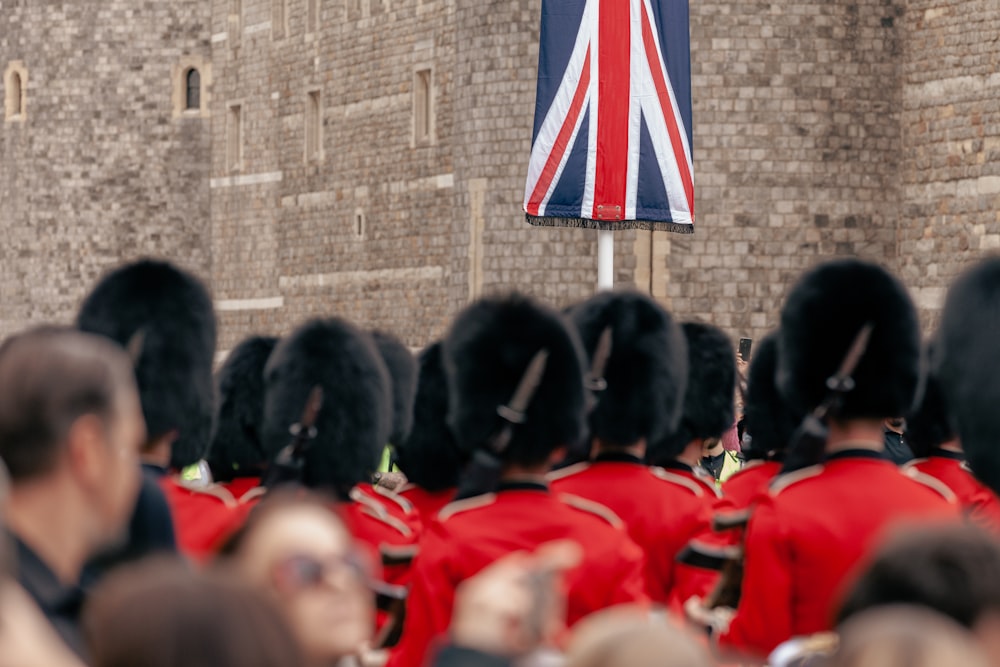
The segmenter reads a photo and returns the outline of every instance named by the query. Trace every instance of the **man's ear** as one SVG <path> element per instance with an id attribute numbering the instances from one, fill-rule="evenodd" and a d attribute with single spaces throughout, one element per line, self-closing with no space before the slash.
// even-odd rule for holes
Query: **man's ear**
<path id="1" fill-rule="evenodd" d="M 76 419 L 71 426 L 67 434 L 66 441 L 69 463 L 72 471 L 75 476 L 88 485 L 101 483 L 103 477 L 107 472 L 105 468 L 107 458 L 104 423 L 97 415 L 87 414 Z"/>

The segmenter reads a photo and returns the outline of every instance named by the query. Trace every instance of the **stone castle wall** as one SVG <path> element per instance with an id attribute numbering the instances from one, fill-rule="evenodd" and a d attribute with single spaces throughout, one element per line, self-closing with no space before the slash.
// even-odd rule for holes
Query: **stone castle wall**
<path id="1" fill-rule="evenodd" d="M 107 266 L 143 254 L 163 254 L 199 271 L 212 285 L 221 323 L 221 351 L 253 332 L 284 333 L 309 316 L 345 315 L 367 326 L 394 330 L 415 348 L 442 334 L 452 316 L 471 296 L 518 288 L 562 305 L 590 294 L 596 281 L 596 234 L 589 231 L 528 227 L 520 211 L 533 114 L 540 0 L 171 0 L 138 8 L 121 0 L 95 4 L 0 0 L 0 69 L 23 60 L 30 74 L 27 120 L 0 124 L 0 224 L 9 241 L 0 247 L 0 335 L 41 320 L 69 318 L 85 289 Z M 823 257 L 856 255 L 881 261 L 904 276 L 931 327 L 947 283 L 964 264 L 1000 245 L 1000 126 L 997 70 L 1000 9 L 993 0 L 791 0 L 780 2 L 691 2 L 697 223 L 695 236 L 628 232 L 616 235 L 616 281 L 650 291 L 683 318 L 712 320 L 736 336 L 760 336 L 774 324 L 782 296 L 799 272 Z M 205 109 L 195 116 L 176 113 L 176 70 L 200 62 L 206 78 Z M 433 120 L 428 140 L 414 136 L 418 71 L 431 69 Z M 319 155 L 307 155 L 310 95 L 318 95 L 322 124 Z M 232 154 L 234 108 L 238 107 L 242 160 Z"/>
<path id="2" fill-rule="evenodd" d="M 131 257 L 163 254 L 204 275 L 211 267 L 208 172 L 211 149 L 208 118 L 174 115 L 176 70 L 183 57 L 207 60 L 209 54 L 209 24 L 205 3 L 194 0 L 151 1 L 105 0 L 99 3 L 0 0 L 0 71 L 7 72 L 16 60 L 25 75 L 25 114 L 18 119 L 0 118 L 0 337 L 40 321 L 70 321 L 86 289 L 107 269 Z M 0 97 L 6 97 L 8 81 L 2 78 Z"/>

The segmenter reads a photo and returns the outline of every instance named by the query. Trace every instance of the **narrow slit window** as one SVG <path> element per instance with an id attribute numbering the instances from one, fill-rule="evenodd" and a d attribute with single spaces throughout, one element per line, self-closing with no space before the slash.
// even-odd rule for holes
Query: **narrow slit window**
<path id="1" fill-rule="evenodd" d="M 243 152 L 242 110 L 240 105 L 230 105 L 227 120 L 227 140 L 226 149 L 227 166 L 229 170 L 234 170 L 240 168 L 242 164 Z"/>
<path id="2" fill-rule="evenodd" d="M 357 209 L 354 218 L 354 234 L 357 239 L 363 239 L 365 234 L 365 223 L 366 223 L 364 211 L 360 209 Z"/>
<path id="3" fill-rule="evenodd" d="M 201 78 L 199 71 L 195 67 L 186 71 L 185 80 L 185 110 L 199 110 L 201 106 L 200 94 Z"/>
<path id="4" fill-rule="evenodd" d="M 12 100 L 11 107 L 13 116 L 20 116 L 22 112 L 23 97 L 22 82 L 20 74 L 18 72 L 14 72 L 11 77 L 11 90 Z"/>
<path id="5" fill-rule="evenodd" d="M 287 0 L 273 0 L 272 13 L 272 39 L 284 39 L 286 32 L 287 10 Z"/>
<path id="6" fill-rule="evenodd" d="M 427 143 L 431 141 L 433 130 L 433 106 L 432 83 L 432 69 L 422 69 L 415 72 L 414 87 L 414 133 L 416 143 Z"/>
<path id="7" fill-rule="evenodd" d="M 320 18 L 319 17 L 320 11 L 319 0 L 307 0 L 307 14 L 306 18 L 307 22 L 306 32 L 310 33 L 315 32 L 319 29 Z"/>
<path id="8" fill-rule="evenodd" d="M 318 160 L 322 158 L 322 118 L 321 95 L 320 91 L 313 91 L 308 93 L 306 100 L 305 121 L 305 148 L 307 161 Z"/>

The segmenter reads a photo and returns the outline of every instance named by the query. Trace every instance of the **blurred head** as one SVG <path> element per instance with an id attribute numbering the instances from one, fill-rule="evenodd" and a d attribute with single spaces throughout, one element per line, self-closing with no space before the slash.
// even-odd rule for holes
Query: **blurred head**
<path id="1" fill-rule="evenodd" d="M 610 331 L 611 346 L 602 371 L 603 386 L 595 391 L 596 405 L 589 415 L 590 436 L 604 446 L 626 446 L 657 441 L 670 435 L 677 427 L 680 419 L 688 376 L 687 344 L 681 328 L 667 311 L 650 298 L 637 292 L 621 291 L 605 291 L 572 308 L 568 315 L 576 328 L 591 366 L 604 331 Z"/>
<path id="2" fill-rule="evenodd" d="M 100 280 L 82 304 L 77 317 L 77 325 L 80 330 L 105 336 L 123 346 L 137 345 L 138 352 L 134 370 L 148 432 L 148 444 L 153 447 L 162 442 L 170 442 L 170 466 L 178 470 L 202 459 L 209 444 L 214 412 L 214 393 L 212 377 L 216 339 L 216 324 L 212 300 L 205 286 L 194 276 L 169 263 L 155 260 L 140 260 L 115 269 Z"/>
<path id="3" fill-rule="evenodd" d="M 792 289 L 782 310 L 778 341 L 777 386 L 797 414 L 806 414 L 822 403 L 828 394 L 827 380 L 837 372 L 859 332 L 868 323 L 874 325 L 867 347 L 852 375 L 854 388 L 845 394 L 836 417 L 840 420 L 879 420 L 909 414 L 920 392 L 920 334 L 916 310 L 904 286 L 886 270 L 874 264 L 854 259 L 840 259 L 821 264 L 805 273 Z"/>
<path id="4" fill-rule="evenodd" d="M 264 373 L 265 385 L 263 443 L 270 456 L 275 455 L 290 442 L 289 428 L 300 421 L 309 395 L 315 386 L 322 387 L 323 399 L 315 424 L 317 435 L 305 454 L 303 482 L 308 487 L 336 493 L 345 499 L 355 485 L 367 481 L 376 469 L 391 429 L 392 413 L 392 386 L 386 369 L 371 336 L 342 318 L 310 320 L 278 343 L 266 364 Z"/>
<path id="5" fill-rule="evenodd" d="M 735 351 L 729 338 L 722 330 L 712 325 L 696 322 L 685 322 L 681 327 L 687 344 L 688 366 L 687 388 L 684 394 L 682 415 L 677 429 L 659 442 L 652 443 L 646 458 L 651 464 L 660 465 L 679 456 L 691 442 L 720 438 L 735 422 L 734 396 L 737 376 Z"/>
<path id="6" fill-rule="evenodd" d="M 544 350 L 548 354 L 544 370 L 521 422 L 511 427 L 511 438 L 502 456 L 502 463 L 530 468 L 546 467 L 557 450 L 577 444 L 585 433 L 584 361 L 578 338 L 561 314 L 519 294 L 481 299 L 469 306 L 458 315 L 443 343 L 443 355 L 449 393 L 449 424 L 459 447 L 469 453 L 488 448 L 494 437 L 510 424 L 498 414 L 498 407 L 507 406 L 535 357 Z"/>
<path id="7" fill-rule="evenodd" d="M 954 443 L 958 438 L 953 426 L 950 413 L 946 406 L 940 381 L 933 367 L 927 377 L 925 390 L 920 403 L 914 413 L 905 423 L 908 444 L 916 457 L 921 458 L 929 456 L 938 448 L 947 443 Z M 934 346 L 928 346 L 928 356 L 934 356 Z"/>
<path id="8" fill-rule="evenodd" d="M 303 664 L 301 651 L 288 624 L 270 598 L 245 583 L 218 572 L 195 572 L 179 562 L 152 560 L 118 570 L 111 574 L 92 595 L 85 611 L 84 628 L 90 649 L 93 667 L 289 667 L 298 667 Z"/>
<path id="9" fill-rule="evenodd" d="M 572 639 L 567 652 L 565 667 L 710 667 L 713 663 L 706 651 L 691 637 L 665 620 L 650 617 L 646 612 L 630 608 L 618 608 L 594 614 L 575 626 Z"/>
<path id="10" fill-rule="evenodd" d="M 312 662 L 324 662 L 355 653 L 372 636 L 374 621 L 374 597 L 369 587 L 371 566 L 354 547 L 350 534 L 324 501 L 290 491 L 274 493 L 256 507 L 243 527 L 222 550 L 226 560 L 243 579 L 267 591 L 276 599 Z"/>
<path id="11" fill-rule="evenodd" d="M 443 366 L 441 344 L 437 341 L 423 350 L 418 357 L 419 369 L 412 427 L 408 438 L 396 447 L 398 464 L 410 482 L 428 491 L 434 492 L 457 487 L 460 474 L 467 461 L 467 455 L 460 451 L 447 424 L 448 398 L 448 389 Z"/>
<path id="12" fill-rule="evenodd" d="M 1000 616 L 1000 544 L 991 536 L 972 526 L 956 525 L 907 531 L 888 541 L 850 590 L 839 612 L 838 621 L 843 623 L 868 610 L 879 607 L 904 604 L 929 608 L 950 618 L 968 629 L 976 630 L 979 624 L 990 615 Z"/>
<path id="13" fill-rule="evenodd" d="M 130 360 L 121 348 L 101 338 L 67 329 L 48 328 L 29 331 L 10 338 L 0 348 L 0 457 L 6 462 L 14 490 L 43 485 L 72 504 L 71 510 L 79 513 L 80 537 L 89 549 L 96 549 L 119 537 L 131 513 L 140 483 L 139 450 L 145 439 L 145 428 Z"/>
<path id="14" fill-rule="evenodd" d="M 995 408 L 1000 402 L 1000 355 L 996 354 L 996 331 L 1000 330 L 1000 257 L 995 256 L 984 260 L 963 274 L 950 288 L 943 308 L 934 361 L 944 397 L 973 472 L 996 492 L 1000 494 L 1000 412 Z"/>
<path id="15" fill-rule="evenodd" d="M 778 348 L 777 335 L 773 333 L 765 337 L 758 345 L 749 367 L 744 405 L 745 428 L 749 436 L 748 446 L 744 446 L 743 453 L 747 459 L 781 459 L 801 420 L 801 416 L 796 416 L 778 391 L 776 384 L 776 373 L 778 361 Z"/>
<path id="16" fill-rule="evenodd" d="M 991 664 L 986 655 L 967 631 L 950 620 L 927 609 L 908 607 L 892 607 L 870 611 L 852 619 L 842 627 L 840 645 L 829 661 L 823 663 L 825 667 L 939 667 L 945 665 L 961 665 L 965 667 L 986 667 Z"/>
<path id="17" fill-rule="evenodd" d="M 417 380 L 417 364 L 413 355 L 403 342 L 391 333 L 376 330 L 371 332 L 372 339 L 388 372 L 391 386 L 392 406 L 392 427 L 388 439 L 390 444 L 399 445 L 405 441 L 413 424 L 414 398 Z"/>
<path id="18" fill-rule="evenodd" d="M 215 481 L 229 481 L 238 477 L 258 477 L 262 475 L 269 459 L 262 443 L 264 392 L 264 367 L 278 340 L 273 337 L 254 336 L 244 340 L 232 349 L 216 376 L 218 401 L 215 433 L 207 457 Z"/>

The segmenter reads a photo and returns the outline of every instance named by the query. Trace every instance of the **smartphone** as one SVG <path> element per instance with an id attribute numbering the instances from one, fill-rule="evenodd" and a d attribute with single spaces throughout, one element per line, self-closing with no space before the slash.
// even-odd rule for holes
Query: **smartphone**
<path id="1" fill-rule="evenodd" d="M 739 354 L 743 361 L 749 361 L 751 356 L 752 340 L 751 338 L 740 338 L 738 350 Z"/>

